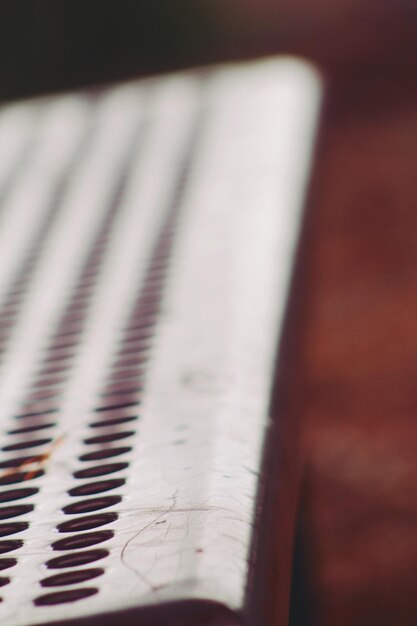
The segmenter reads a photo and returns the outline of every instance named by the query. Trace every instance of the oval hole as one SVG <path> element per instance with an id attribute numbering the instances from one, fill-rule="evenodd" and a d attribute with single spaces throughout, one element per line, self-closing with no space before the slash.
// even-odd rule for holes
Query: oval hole
<path id="1" fill-rule="evenodd" d="M 57 333 L 53 337 L 57 339 L 65 337 L 75 336 L 80 334 L 83 328 L 83 324 L 77 323 L 79 324 L 61 324 L 61 325 Z"/>
<path id="2" fill-rule="evenodd" d="M 16 468 L 20 468 L 21 466 L 42 461 L 43 457 L 40 455 L 36 455 L 32 456 L 15 457 L 6 461 L 0 462 L 0 469 Z"/>
<path id="3" fill-rule="evenodd" d="M 147 312 L 138 312 L 138 317 L 143 319 L 140 321 L 135 321 L 135 320 L 128 325 L 125 330 L 129 333 L 129 338 L 137 331 L 141 331 L 155 327 L 155 322 L 159 312 L 159 307 L 154 307 L 153 311 L 149 308 Z M 125 342 L 128 338 L 124 340 Z"/>
<path id="4" fill-rule="evenodd" d="M 69 370 L 72 364 L 68 363 L 66 364 L 62 364 L 58 367 L 54 366 L 49 366 L 45 367 L 39 372 L 39 376 L 46 376 L 59 374 L 63 374 Z"/>
<path id="5" fill-rule="evenodd" d="M 67 341 L 62 341 L 62 338 L 58 338 L 52 345 L 51 344 L 49 349 L 54 351 L 59 350 L 64 350 L 74 348 L 79 345 L 79 340 L 77 339 L 71 341 L 65 340 Z"/>
<path id="6" fill-rule="evenodd" d="M 99 406 L 94 409 L 95 412 L 99 412 L 112 411 L 120 409 L 129 408 L 139 405 L 139 401 L 134 401 L 130 402 L 114 403 L 107 405 Z"/>
<path id="7" fill-rule="evenodd" d="M 106 390 L 99 395 L 104 398 L 108 396 L 113 396 L 117 397 L 128 394 L 133 396 L 133 395 L 137 394 L 143 390 L 143 385 L 132 385 L 126 386 L 128 385 L 122 383 L 118 384 L 109 385 L 104 389 Z"/>
<path id="8" fill-rule="evenodd" d="M 108 479 L 110 480 L 98 481 L 78 486 L 68 491 L 69 496 L 88 496 L 97 494 L 105 492 L 122 486 L 126 483 L 125 479 Z"/>
<path id="9" fill-rule="evenodd" d="M 23 499 L 31 496 L 39 492 L 38 488 L 23 488 L 21 489 L 17 489 L 0 492 L 0 503 L 3 503 Z"/>
<path id="10" fill-rule="evenodd" d="M 0 541 L 0 554 L 8 553 L 9 552 L 18 549 L 22 547 L 24 543 L 22 540 L 9 540 L 7 541 Z"/>
<path id="11" fill-rule="evenodd" d="M 96 515 L 86 516 L 82 518 L 74 519 L 60 523 L 57 527 L 58 532 L 81 532 L 81 531 L 93 529 L 112 522 L 118 519 L 118 513 L 102 513 Z"/>
<path id="12" fill-rule="evenodd" d="M 45 415 L 58 412 L 58 407 L 54 403 L 48 402 L 37 402 L 28 404 L 23 408 L 22 412 L 14 416 L 17 418 L 26 418 Z"/>
<path id="13" fill-rule="evenodd" d="M 46 566 L 50 569 L 57 569 L 81 566 L 104 558 L 109 555 L 109 551 L 104 549 L 98 549 L 94 550 L 90 550 L 79 552 L 75 552 L 54 558 L 46 562 Z"/>
<path id="14" fill-rule="evenodd" d="M 65 314 L 63 320 L 62 318 L 62 323 L 65 325 L 80 323 L 85 319 L 86 313 L 85 311 L 76 311 L 78 310 Z"/>
<path id="15" fill-rule="evenodd" d="M 129 367 L 138 367 L 148 362 L 150 357 L 147 355 L 142 354 L 135 358 L 129 358 L 123 357 L 118 359 L 114 364 L 113 369 L 113 373 L 121 369 L 125 369 Z"/>
<path id="16" fill-rule="evenodd" d="M 122 432 L 117 432 L 104 435 L 101 435 L 85 439 L 84 442 L 87 445 L 101 444 L 110 443 L 114 441 L 117 441 L 128 438 L 135 435 L 135 431 L 126 431 Z"/>
<path id="17" fill-rule="evenodd" d="M 134 416 L 125 416 L 117 418 L 90 423 L 89 426 L 91 428 L 103 428 L 115 426 L 120 424 L 127 423 L 132 421 L 136 421 L 138 418 L 137 414 Z"/>
<path id="18" fill-rule="evenodd" d="M 45 439 L 28 440 L 14 444 L 8 445 L 2 448 L 3 451 L 10 451 L 21 450 L 45 445 L 53 441 L 51 438 L 43 438 Z"/>
<path id="19" fill-rule="evenodd" d="M 66 362 L 74 358 L 75 353 L 75 349 L 60 350 L 62 351 L 54 350 L 50 350 L 48 355 L 43 361 L 44 364 L 59 363 Z"/>
<path id="20" fill-rule="evenodd" d="M 126 446 L 124 447 L 109 448 L 107 449 L 99 450 L 82 455 L 79 458 L 80 461 L 88 462 L 89 461 L 103 460 L 105 459 L 112 458 L 123 455 L 131 451 L 133 448 Z"/>
<path id="21" fill-rule="evenodd" d="M 34 509 L 34 505 L 16 505 L 14 506 L 4 507 L 0 508 L 0 520 L 10 519 L 16 517 L 32 512 Z"/>
<path id="22" fill-rule="evenodd" d="M 140 379 L 145 372 L 145 368 L 127 368 L 125 369 L 120 369 L 112 372 L 110 380 L 115 381 L 130 379 Z"/>
<path id="23" fill-rule="evenodd" d="M 40 581 L 41 586 L 46 587 L 62 586 L 76 584 L 99 577 L 104 574 L 104 570 L 100 568 L 88 568 L 90 569 L 77 570 L 69 572 L 64 572 L 44 579 Z"/>
<path id="24" fill-rule="evenodd" d="M 17 559 L 13 558 L 4 558 L 6 559 L 1 558 L 0 561 L 0 571 L 11 568 L 17 564 Z"/>
<path id="25" fill-rule="evenodd" d="M 43 470 L 31 471 L 33 470 L 25 472 L 14 472 L 0 477 L 0 486 L 15 484 L 27 481 L 28 479 L 32 480 L 41 476 L 45 474 Z"/>
<path id="26" fill-rule="evenodd" d="M 56 426 L 56 423 L 48 423 L 46 424 L 38 424 L 31 426 L 16 429 L 8 431 L 8 434 L 11 435 L 21 434 L 31 432 L 35 432 L 35 431 L 48 429 L 53 427 Z"/>
<path id="27" fill-rule="evenodd" d="M 137 344 L 142 342 L 147 341 L 152 338 L 155 334 L 154 330 L 155 322 L 150 322 L 147 326 L 143 326 L 139 325 L 132 328 L 128 335 L 123 339 L 121 343 L 125 345 L 128 345 L 133 343 Z"/>
<path id="28" fill-rule="evenodd" d="M 122 349 L 118 350 L 117 355 L 120 358 L 124 358 L 127 356 L 129 359 L 129 355 L 134 355 L 136 359 L 145 353 L 145 354 L 149 352 L 151 348 L 151 342 L 144 345 L 140 343 L 136 345 L 130 344 L 126 344 Z"/>
<path id="29" fill-rule="evenodd" d="M 74 472 L 73 476 L 77 479 L 94 478 L 96 477 L 108 475 L 128 468 L 129 463 L 113 463 L 102 465 L 98 465 Z"/>
<path id="30" fill-rule="evenodd" d="M 113 538 L 114 534 L 114 530 L 106 530 L 102 531 L 98 531 L 90 533 L 86 533 L 81 535 L 76 535 L 59 540 L 53 543 L 52 546 L 53 550 L 69 550 L 85 548 L 98 544 Z"/>
<path id="31" fill-rule="evenodd" d="M 0 587 L 2 587 L 10 583 L 10 578 L 6 577 L 0 577 Z"/>
<path id="32" fill-rule="evenodd" d="M 126 331 L 129 331 L 135 329 L 138 327 L 142 327 L 142 324 L 148 320 L 152 322 L 159 314 L 161 310 L 161 304 L 158 299 L 154 299 L 146 301 L 145 299 L 141 300 L 137 305 L 134 310 L 127 325 L 124 327 Z M 138 321 L 139 319 L 144 321 Z"/>
<path id="33" fill-rule="evenodd" d="M 52 387 L 58 385 L 62 385 L 65 381 L 65 377 L 60 376 L 62 377 L 45 377 L 39 378 L 36 381 L 32 386 L 38 388 L 43 388 Z"/>
<path id="34" fill-rule="evenodd" d="M 63 507 L 62 511 L 66 514 L 82 514 L 99 510 L 120 503 L 122 499 L 121 496 L 106 496 L 106 497 L 83 500 Z"/>
<path id="35" fill-rule="evenodd" d="M 26 398 L 26 402 L 46 401 L 57 397 L 61 393 L 61 389 L 50 389 L 48 388 L 44 389 L 40 388 L 40 389 L 31 392 Z"/>
<path id="36" fill-rule="evenodd" d="M 25 530 L 29 527 L 29 523 L 25 522 L 13 522 L 15 523 L 0 524 L 0 537 L 8 536 Z"/>
<path id="37" fill-rule="evenodd" d="M 40 596 L 33 601 L 36 606 L 48 606 L 78 601 L 79 600 L 84 599 L 98 593 L 98 588 L 81 588 L 79 589 L 74 589 L 65 591 L 61 591 Z"/>

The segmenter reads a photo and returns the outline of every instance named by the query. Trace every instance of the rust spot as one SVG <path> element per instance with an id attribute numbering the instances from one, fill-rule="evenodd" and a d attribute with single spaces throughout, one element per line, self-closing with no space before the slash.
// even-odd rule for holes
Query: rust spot
<path id="1" fill-rule="evenodd" d="M 7 469 L 0 475 L 0 479 L 13 475 L 26 468 L 31 467 L 19 482 L 28 481 L 38 476 L 40 471 L 44 470 L 55 449 L 61 444 L 65 437 L 64 434 L 52 442 L 47 451 L 41 454 L 37 454 L 32 457 L 25 458 L 20 464 Z"/>

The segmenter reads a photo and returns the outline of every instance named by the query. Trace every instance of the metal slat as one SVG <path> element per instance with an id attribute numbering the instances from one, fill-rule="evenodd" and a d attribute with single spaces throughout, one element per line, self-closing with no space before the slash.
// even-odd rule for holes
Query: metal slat
<path id="1" fill-rule="evenodd" d="M 49 166 L 40 181 L 36 170 L 21 174 L 29 193 L 33 183 L 39 193 L 26 203 L 39 207 L 26 225 L 9 272 L 4 268 L 4 289 L 11 284 L 29 248 L 60 171 L 69 163 L 93 118 L 95 130 L 88 148 L 68 177 L 58 213 L 49 228 L 7 339 L 0 374 L 0 408 L 2 415 L 0 474 L 0 532 L 10 553 L 0 557 L 3 568 L 0 611 L 2 625 L 20 626 L 102 615 L 143 607 L 162 612 L 165 602 L 216 602 L 239 615 L 245 607 L 251 551 L 257 531 L 255 510 L 278 340 L 282 327 L 300 223 L 320 95 L 319 82 L 313 71 L 298 62 L 284 59 L 215 69 L 205 74 L 188 73 L 115 87 L 89 99 L 83 94 L 38 100 L 33 106 L 55 119 L 68 144 L 62 145 L 59 132 L 40 128 L 37 149 Z M 9 230 L 18 242 L 20 225 L 10 217 Z"/>

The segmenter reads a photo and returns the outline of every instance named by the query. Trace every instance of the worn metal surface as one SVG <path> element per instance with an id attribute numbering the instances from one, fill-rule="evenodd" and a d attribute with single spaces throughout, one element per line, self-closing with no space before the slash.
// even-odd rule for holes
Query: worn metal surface
<path id="1" fill-rule="evenodd" d="M 192 600 L 216 601 L 239 613 L 245 604 L 251 546 L 256 536 L 255 507 L 277 342 L 284 315 L 307 177 L 320 91 L 317 76 L 299 62 L 283 59 L 127 84 L 99 94 L 77 94 L 6 107 L 0 113 L 0 191 L 4 189 L 0 219 L 0 315 L 2 348 L 0 370 L 1 447 L 0 534 L 15 542 L 0 563 L 2 578 L 1 624 L 17 626 L 74 618 L 167 601 Z"/>

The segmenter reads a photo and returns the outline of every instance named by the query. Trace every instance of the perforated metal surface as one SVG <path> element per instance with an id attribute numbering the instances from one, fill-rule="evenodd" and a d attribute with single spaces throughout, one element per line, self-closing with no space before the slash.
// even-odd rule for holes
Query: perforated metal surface
<path id="1" fill-rule="evenodd" d="M 84 616 L 170 600 L 213 599 L 239 612 L 244 604 L 262 445 L 266 428 L 276 342 L 281 327 L 298 229 L 319 97 L 318 79 L 305 66 L 285 59 L 134 83 L 92 94 L 75 94 L 4 107 L 0 113 L 0 382 L 1 439 L 0 476 L 1 624 L 19 626 Z"/>

